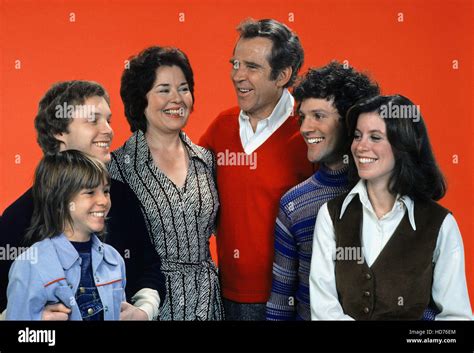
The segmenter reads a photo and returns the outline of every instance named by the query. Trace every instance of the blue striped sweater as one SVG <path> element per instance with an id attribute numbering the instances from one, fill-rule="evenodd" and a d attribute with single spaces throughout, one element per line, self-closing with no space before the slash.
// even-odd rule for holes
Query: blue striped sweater
<path id="1" fill-rule="evenodd" d="M 292 188 L 282 197 L 275 228 L 275 251 L 272 275 L 272 288 L 270 297 L 266 307 L 266 320 L 310 320 L 309 287 L 309 275 L 314 227 L 318 211 L 323 204 L 348 190 L 347 181 L 347 167 L 337 171 L 332 171 L 321 165 L 319 170 L 310 178 Z"/>

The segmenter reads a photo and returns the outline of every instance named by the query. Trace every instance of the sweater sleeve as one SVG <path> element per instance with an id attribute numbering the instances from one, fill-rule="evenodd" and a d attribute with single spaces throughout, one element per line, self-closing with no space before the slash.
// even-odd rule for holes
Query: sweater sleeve
<path id="1" fill-rule="evenodd" d="M 299 265 L 297 244 L 294 235 L 291 230 L 291 219 L 285 211 L 285 206 L 280 200 L 280 207 L 275 228 L 275 249 L 272 276 L 272 287 L 270 297 L 266 307 L 266 319 L 274 321 L 287 320 L 295 320 L 296 312 L 296 302 L 295 297 L 298 285 L 298 267 Z"/>
<path id="2" fill-rule="evenodd" d="M 12 249 L 24 246 L 23 239 L 27 229 L 30 226 L 31 218 L 33 211 L 33 201 L 31 188 L 6 209 L 0 219 L 0 246 L 4 249 Z M 7 305 L 7 296 L 8 274 L 14 259 L 7 258 L 0 261 L 0 311 L 4 310 Z"/>
<path id="3" fill-rule="evenodd" d="M 132 298 L 133 305 L 138 308 L 144 311 L 147 315 L 149 320 L 156 320 L 158 316 L 159 312 L 160 299 L 157 291 L 149 288 L 143 288 L 137 292 Z"/>
<path id="4" fill-rule="evenodd" d="M 124 257 L 128 275 L 127 282 L 126 293 L 129 300 L 138 292 L 144 288 L 148 288 L 158 291 L 159 297 L 163 303 L 166 293 L 165 284 L 165 277 L 161 270 L 161 259 L 155 249 L 148 231 L 139 201 L 134 193 L 127 184 L 113 180 L 111 189 L 112 207 L 107 225 L 109 230 L 109 234 L 106 239 L 109 244 L 116 248 L 119 252 Z"/>
<path id="5" fill-rule="evenodd" d="M 217 185 L 217 166 L 216 151 L 216 147 L 214 143 L 214 135 L 216 128 L 217 121 L 219 118 L 218 116 L 209 126 L 205 132 L 199 140 L 198 145 L 204 148 L 209 151 L 210 157 L 212 161 L 212 177 Z M 212 229 L 212 233 L 217 237 L 217 222 L 219 218 L 220 208 L 219 208 L 217 216 L 214 221 Z"/>

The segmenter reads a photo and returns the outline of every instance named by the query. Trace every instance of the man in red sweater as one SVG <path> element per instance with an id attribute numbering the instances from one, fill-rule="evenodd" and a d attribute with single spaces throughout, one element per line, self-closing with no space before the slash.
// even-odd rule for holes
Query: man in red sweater
<path id="1" fill-rule="evenodd" d="M 214 151 L 217 159 L 217 182 L 220 200 L 220 215 L 216 231 L 219 268 L 226 318 L 230 320 L 265 320 L 265 304 L 270 296 L 274 247 L 274 227 L 280 198 L 290 188 L 312 175 L 313 167 L 306 158 L 306 146 L 299 133 L 298 123 L 293 114 L 294 100 L 287 88 L 292 85 L 303 62 L 304 53 L 298 37 L 287 26 L 272 19 L 247 20 L 238 27 L 240 35 L 231 59 L 231 78 L 234 85 L 239 106 L 222 112 L 211 124 L 200 140 L 200 145 Z"/>

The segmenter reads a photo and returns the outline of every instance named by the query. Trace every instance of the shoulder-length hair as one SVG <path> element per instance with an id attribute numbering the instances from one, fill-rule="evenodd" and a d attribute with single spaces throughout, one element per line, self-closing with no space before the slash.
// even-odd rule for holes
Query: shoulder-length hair
<path id="1" fill-rule="evenodd" d="M 445 195 L 447 187 L 445 179 L 437 164 L 432 150 L 424 120 L 417 106 L 406 97 L 398 95 L 390 96 L 377 96 L 357 102 L 347 113 L 346 122 L 351 140 L 353 139 L 359 116 L 363 113 L 369 113 L 376 112 L 385 121 L 387 137 L 391 145 L 394 154 L 395 164 L 389 183 L 389 191 L 393 194 L 406 195 L 414 199 L 423 200 L 439 200 Z M 360 179 L 352 156 L 349 165 L 349 182 L 353 185 Z"/>
<path id="2" fill-rule="evenodd" d="M 73 226 L 73 221 L 71 216 L 70 203 L 75 196 L 83 189 L 94 189 L 103 183 L 106 184 L 110 183 L 110 178 L 104 163 L 77 150 L 67 150 L 53 155 L 45 155 L 36 169 L 32 191 L 34 203 L 34 209 L 30 226 L 27 231 L 24 241 L 29 246 L 36 242 L 59 235 L 64 232 L 67 225 Z M 105 230 L 96 234 L 100 236 L 104 234 Z"/>

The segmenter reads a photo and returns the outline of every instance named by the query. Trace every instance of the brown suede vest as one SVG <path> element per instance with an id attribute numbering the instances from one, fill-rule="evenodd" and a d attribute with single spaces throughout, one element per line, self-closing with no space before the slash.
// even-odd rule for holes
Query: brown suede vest
<path id="1" fill-rule="evenodd" d="M 336 285 L 340 302 L 346 314 L 357 320 L 421 320 L 424 310 L 430 305 L 434 266 L 432 259 L 441 225 L 449 211 L 439 205 L 435 201 L 424 202 L 416 201 L 414 209 L 414 217 L 417 230 L 415 232 L 410 224 L 407 212 L 391 237 L 371 267 L 357 259 L 340 259 L 336 256 L 335 267 Z M 362 255 L 361 239 L 362 235 L 362 205 L 357 194 L 352 200 L 345 211 L 343 218 L 339 219 L 341 208 L 347 192 L 328 202 L 328 209 L 335 228 L 336 248 L 340 250 L 349 248 L 358 249 Z"/>

